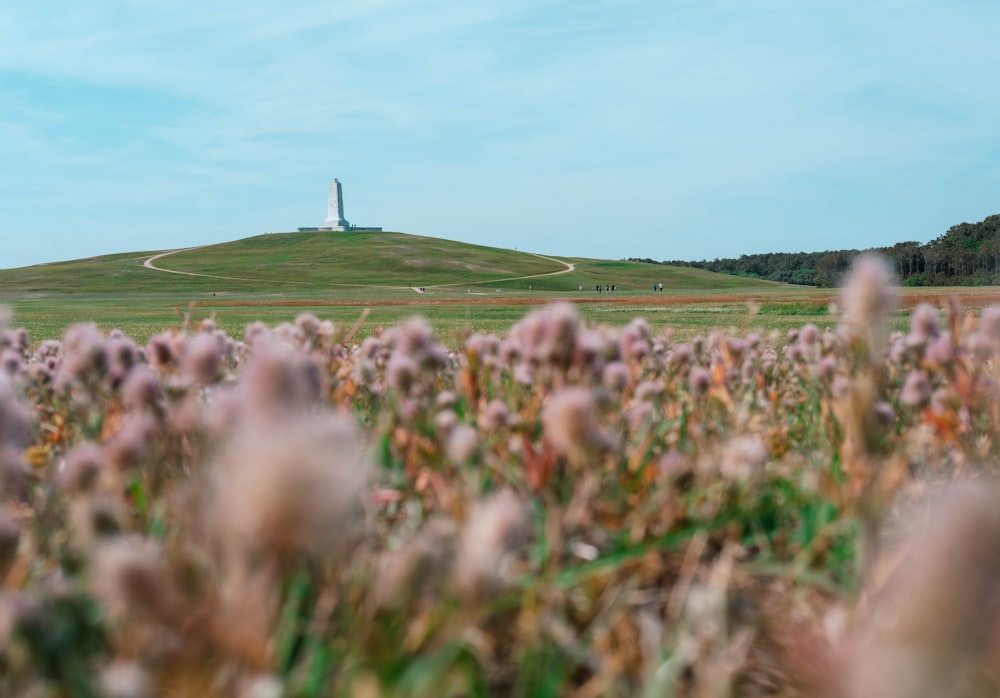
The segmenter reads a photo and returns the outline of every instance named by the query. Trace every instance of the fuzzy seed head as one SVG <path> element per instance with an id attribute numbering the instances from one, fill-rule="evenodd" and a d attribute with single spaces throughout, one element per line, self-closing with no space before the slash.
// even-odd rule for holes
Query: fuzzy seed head
<path id="1" fill-rule="evenodd" d="M 635 400 L 638 402 L 650 402 L 654 401 L 664 393 L 666 387 L 663 381 L 659 380 L 645 380 L 636 387 L 635 392 Z"/>
<path id="2" fill-rule="evenodd" d="M 90 585 L 93 596 L 102 606 L 113 624 L 129 622 L 134 617 L 146 617 L 157 608 L 164 597 L 164 587 L 167 577 L 167 568 L 161 549 L 149 539 L 134 536 L 130 537 L 115 537 L 98 545 L 93 555 Z"/>
<path id="3" fill-rule="evenodd" d="M 516 495 L 508 490 L 487 498 L 475 504 L 462 533 L 456 565 L 455 583 L 461 594 L 476 598 L 501 590 L 505 585 L 512 571 L 513 557 L 527 542 L 531 534 L 530 520 L 527 507 Z"/>
<path id="4" fill-rule="evenodd" d="M 444 390 L 437 394 L 434 401 L 434 406 L 440 409 L 450 408 L 454 406 L 458 399 L 455 393 L 448 390 Z"/>
<path id="5" fill-rule="evenodd" d="M 981 681 L 994 665 L 997 581 L 1000 574 L 1000 517 L 995 490 L 966 482 L 948 487 L 926 514 L 928 521 L 913 532 L 907 554 L 884 588 L 872 595 L 873 601 L 853 654 L 847 697 L 886 696 L 890 698 L 936 698 L 940 696 L 995 696 L 995 683 Z"/>
<path id="6" fill-rule="evenodd" d="M 152 682 L 147 672 L 138 663 L 122 661 L 117 661 L 110 664 L 101 671 L 99 682 L 104 698 L 152 698 L 154 694 Z"/>
<path id="7" fill-rule="evenodd" d="M 150 364 L 163 370 L 169 369 L 176 360 L 178 355 L 176 338 L 171 333 L 161 333 L 150 338 L 145 351 L 147 359 Z"/>
<path id="8" fill-rule="evenodd" d="M 761 474 L 768 461 L 770 454 L 768 448 L 759 438 L 751 436 L 744 436 L 732 439 L 724 446 L 720 463 L 720 471 L 723 476 L 735 482 L 745 482 Z"/>
<path id="9" fill-rule="evenodd" d="M 453 428 L 448 436 L 445 449 L 448 458 L 455 465 L 462 465 L 467 463 L 475 453 L 479 445 L 479 438 L 477 430 L 469 424 L 458 424 Z"/>
<path id="10" fill-rule="evenodd" d="M 863 254 L 856 258 L 840 295 L 844 309 L 844 321 L 848 329 L 856 335 L 866 338 L 871 358 L 881 357 L 884 350 L 887 333 L 887 324 L 890 313 L 898 306 L 898 292 L 892 284 L 892 275 L 884 259 L 878 255 Z"/>
<path id="11" fill-rule="evenodd" d="M 16 376 L 24 370 L 24 365 L 21 353 L 13 349 L 9 348 L 0 351 L 0 372 L 6 373 L 10 377 Z"/>
<path id="12" fill-rule="evenodd" d="M 389 387 L 401 394 L 408 394 L 418 383 L 420 371 L 418 363 L 408 355 L 400 352 L 393 352 L 386 366 L 386 382 Z"/>
<path id="13" fill-rule="evenodd" d="M 109 360 L 104 338 L 99 329 L 93 324 L 75 324 L 65 331 L 62 341 L 62 360 L 57 380 L 62 386 L 78 383 L 93 385 L 103 379 L 108 370 Z"/>
<path id="14" fill-rule="evenodd" d="M 1000 306 L 993 305 L 988 307 L 983 310 L 980 320 L 980 332 L 993 343 L 1000 343 Z"/>
<path id="15" fill-rule="evenodd" d="M 956 357 L 951 332 L 945 331 L 937 338 L 930 342 L 925 351 L 924 357 L 927 362 L 938 367 L 942 367 L 947 366 L 954 362 Z"/>
<path id="16" fill-rule="evenodd" d="M 597 418 L 597 404 L 591 391 L 577 386 L 561 390 L 554 394 L 543 410 L 542 421 L 546 436 L 557 452 L 573 460 L 585 460 L 595 447 L 600 448 L 609 445 L 609 439 L 604 434 Z"/>
<path id="17" fill-rule="evenodd" d="M 481 428 L 487 431 L 497 431 L 506 427 L 513 423 L 514 417 L 504 402 L 498 399 L 494 399 L 488 403 L 485 409 L 479 418 L 478 423 Z"/>
<path id="18" fill-rule="evenodd" d="M 625 390 L 629 381 L 629 372 L 627 366 L 623 363 L 619 361 L 613 361 L 605 366 L 602 372 L 602 384 L 608 391 L 615 394 L 619 394 Z"/>
<path id="19" fill-rule="evenodd" d="M 798 341 L 805 347 L 812 347 L 819 343 L 820 337 L 819 331 L 816 325 L 810 323 L 803 326 L 800 331 Z"/>
<path id="20" fill-rule="evenodd" d="M 129 374 L 122 391 L 124 404 L 132 411 L 150 411 L 158 413 L 163 410 L 163 392 L 158 379 L 153 371 L 145 365 L 139 365 Z"/>
<path id="21" fill-rule="evenodd" d="M 114 388 L 120 386 L 127 378 L 138 362 L 138 348 L 132 340 L 120 335 L 110 336 L 105 343 L 108 357 L 108 370 L 107 379 L 109 384 Z"/>
<path id="22" fill-rule="evenodd" d="M 10 500 L 27 501 L 30 492 L 28 468 L 21 458 L 19 449 L 13 447 L 0 445 L 0 500 Z"/>
<path id="23" fill-rule="evenodd" d="M 117 468 L 121 470 L 139 465 L 149 454 L 159 433 L 159 423 L 152 415 L 145 413 L 138 413 L 129 416 L 122 424 L 119 430 L 107 446 L 107 454 L 109 462 Z"/>
<path id="24" fill-rule="evenodd" d="M 580 319 L 575 307 L 567 303 L 558 303 L 542 309 L 533 311 L 512 327 L 510 336 L 512 341 L 517 344 L 521 353 L 527 360 L 542 364 L 550 363 L 559 367 L 569 366 L 577 341 L 577 334 L 580 329 Z"/>
<path id="25" fill-rule="evenodd" d="M 691 392 L 696 395 L 701 395 L 708 391 L 712 383 L 711 373 L 705 368 L 700 366 L 693 366 L 689 372 L 688 381 L 689 387 Z"/>
<path id="26" fill-rule="evenodd" d="M 675 345 L 670 351 L 669 360 L 672 365 L 684 365 L 693 361 L 696 353 L 693 344 L 686 342 Z"/>
<path id="27" fill-rule="evenodd" d="M 831 380 L 836 373 L 837 365 L 836 359 L 828 356 L 822 358 L 818 364 L 817 370 L 819 377 L 825 380 Z"/>
<path id="28" fill-rule="evenodd" d="M 0 508 L 0 581 L 4 578 L 8 570 L 16 559 L 21 535 L 21 525 L 16 517 L 4 508 Z"/>
<path id="29" fill-rule="evenodd" d="M 96 487 L 101 474 L 107 464 L 107 457 L 103 449 L 98 445 L 89 441 L 84 441 L 73 447 L 67 454 L 57 479 L 60 488 L 69 493 L 92 491 Z"/>
<path id="30" fill-rule="evenodd" d="M 32 428 L 32 421 L 31 414 L 17 399 L 12 385 L 9 378 L 6 374 L 0 373 L 0 448 L 7 446 L 19 449 L 26 447 L 31 438 Z"/>
<path id="31" fill-rule="evenodd" d="M 291 410 L 296 411 L 306 409 L 315 405 L 326 395 L 325 375 L 313 356 L 298 352 L 287 344 L 270 341 L 257 343 L 253 354 L 245 369 L 240 386 L 249 406 L 261 411 L 274 413 Z"/>
<path id="32" fill-rule="evenodd" d="M 455 412 L 450 409 L 446 409 L 437 413 L 434 418 L 434 424 L 437 431 L 441 434 L 448 434 L 454 429 L 458 422 L 458 418 Z"/>
<path id="33" fill-rule="evenodd" d="M 206 385 L 217 382 L 221 374 L 221 363 L 223 356 L 224 344 L 220 336 L 213 333 L 200 333 L 191 338 L 181 346 L 181 371 L 186 379 L 195 383 Z"/>
<path id="34" fill-rule="evenodd" d="M 911 407 L 920 407 L 926 404 L 930 398 L 932 389 L 931 383 L 926 373 L 920 370 L 915 370 L 908 374 L 900 394 L 900 399 L 902 403 Z"/>
<path id="35" fill-rule="evenodd" d="M 619 339 L 619 344 L 621 355 L 624 359 L 633 361 L 641 359 L 649 354 L 651 346 L 650 337 L 650 329 L 646 320 L 642 318 L 634 318 L 623 330 Z"/>
<path id="36" fill-rule="evenodd" d="M 398 609 L 406 606 L 416 597 L 434 592 L 451 573 L 456 553 L 458 531 L 450 519 L 431 519 L 413 540 L 397 549 L 389 551 L 381 557 L 372 594 L 372 599 L 376 607 Z"/>
<path id="37" fill-rule="evenodd" d="M 914 343 L 925 343 L 938 338 L 940 334 L 940 324 L 937 310 L 931 305 L 927 303 L 920 303 L 912 312 L 910 320 L 910 340 Z"/>
<path id="38" fill-rule="evenodd" d="M 276 417 L 263 422 L 246 425 L 230 439 L 213 469 L 208 512 L 211 525 L 224 544 L 243 550 L 258 550 L 282 560 L 298 554 L 328 554 L 360 514 L 361 493 L 369 478 L 370 469 L 367 454 L 353 421 L 347 416 L 322 414 L 282 419 Z"/>

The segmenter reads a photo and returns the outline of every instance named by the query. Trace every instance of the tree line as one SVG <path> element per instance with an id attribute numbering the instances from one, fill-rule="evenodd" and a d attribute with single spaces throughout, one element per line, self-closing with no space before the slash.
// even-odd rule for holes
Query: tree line
<path id="1" fill-rule="evenodd" d="M 825 287 L 837 286 L 842 276 L 850 267 L 855 256 L 865 251 L 880 253 L 889 260 L 903 285 L 912 286 L 957 285 L 1000 285 L 1000 214 L 995 214 L 977 223 L 963 223 L 953 226 L 944 234 L 925 244 L 914 241 L 901 242 L 888 247 L 876 247 L 865 250 L 849 249 L 818 252 L 744 254 L 737 258 L 720 258 L 710 261 L 657 261 L 647 258 L 629 258 L 633 261 L 700 268 L 711 271 L 789 283 Z"/>

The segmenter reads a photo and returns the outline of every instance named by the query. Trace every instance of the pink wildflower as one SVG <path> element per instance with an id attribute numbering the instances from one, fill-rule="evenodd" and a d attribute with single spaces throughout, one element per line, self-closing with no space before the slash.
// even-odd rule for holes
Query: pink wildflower
<path id="1" fill-rule="evenodd" d="M 946 366 L 952 363 L 955 359 L 955 350 L 953 345 L 952 336 L 949 331 L 945 331 L 938 337 L 928 344 L 926 349 L 924 358 L 933 365 L 940 367 Z"/>
<path id="2" fill-rule="evenodd" d="M 27 467 L 20 456 L 19 449 L 6 445 L 0 444 L 0 501 L 5 499 L 27 501 L 30 493 L 29 486 L 29 472 Z"/>
<path id="3" fill-rule="evenodd" d="M 30 440 L 32 429 L 31 413 L 19 403 L 14 394 L 13 386 L 6 374 L 0 373 L 0 447 L 8 445 L 17 448 L 24 448 Z"/>
<path id="4" fill-rule="evenodd" d="M 844 309 L 844 321 L 851 332 L 866 339 L 870 357 L 874 360 L 883 355 L 886 339 L 886 331 L 889 315 L 896 308 L 898 301 L 898 291 L 892 284 L 892 275 L 884 259 L 880 256 L 869 254 L 863 254 L 856 258 L 841 292 L 841 297 Z"/>
<path id="5" fill-rule="evenodd" d="M 637 360 L 646 356 L 650 351 L 650 329 L 648 323 L 643 318 L 634 318 L 623 330 L 619 339 L 619 344 L 622 357 L 626 360 Z"/>
<path id="6" fill-rule="evenodd" d="M 0 508 L 0 581 L 4 578 L 9 569 L 13 564 L 17 556 L 21 535 L 21 526 L 18 520 L 4 508 Z M 3 647 L 3 639 L 0 637 L 0 647 Z"/>
<path id="7" fill-rule="evenodd" d="M 303 553 L 329 554 L 361 514 L 361 495 L 370 471 L 367 453 L 352 419 L 345 415 L 313 415 L 286 419 L 270 418 L 264 422 L 248 423 L 229 440 L 214 467 L 209 506 L 206 510 L 214 530 L 229 550 L 257 551 L 282 558 Z"/>
<path id="8" fill-rule="evenodd" d="M 61 488 L 70 492 L 84 492 L 92 490 L 96 485 L 107 461 L 106 456 L 102 448 L 93 442 L 85 441 L 73 447 L 66 455 L 64 463 L 58 477 L 58 482 Z"/>
<path id="9" fill-rule="evenodd" d="M 467 424 L 457 424 L 451 431 L 447 438 L 445 450 L 450 461 L 455 465 L 462 465 L 467 463 L 475 453 L 479 445 L 479 436 L 475 428 Z"/>
<path id="10" fill-rule="evenodd" d="M 598 420 L 596 402 L 592 393 L 585 388 L 574 387 L 564 389 L 553 394 L 543 410 L 542 419 L 546 437 L 557 452 L 578 463 L 588 460 L 594 453 L 610 446 L 614 440 L 603 429 Z"/>
<path id="11" fill-rule="evenodd" d="M 325 375 L 312 356 L 300 353 L 288 345 L 267 341 L 257 345 L 251 358 L 246 365 L 240 387 L 251 405 L 266 412 L 275 412 L 287 409 L 304 409 L 315 405 L 325 396 L 326 386 Z"/>
<path id="12" fill-rule="evenodd" d="M 479 426 L 485 430 L 490 431 L 497 431 L 507 426 L 512 423 L 512 416 L 506 404 L 500 400 L 492 400 L 487 405 L 485 409 L 481 414 L 478 420 Z"/>
<path id="13" fill-rule="evenodd" d="M 158 367 L 162 370 L 169 369 L 177 359 L 178 354 L 176 345 L 177 343 L 176 339 L 171 333 L 161 333 L 150 338 L 147 344 L 146 351 L 147 360 L 154 366 Z"/>
<path id="14" fill-rule="evenodd" d="M 820 336 L 818 328 L 814 324 L 810 323 L 802 327 L 799 334 L 799 342 L 805 347 L 813 347 L 819 342 Z"/>
<path id="15" fill-rule="evenodd" d="M 150 454 L 155 440 L 159 433 L 159 424 L 153 416 L 145 413 L 137 413 L 128 417 L 108 445 L 107 450 L 108 459 L 116 468 L 123 469 L 136 466 Z"/>
<path id="16" fill-rule="evenodd" d="M 185 377 L 190 381 L 204 385 L 217 382 L 221 374 L 221 364 L 224 345 L 220 337 L 214 334 L 200 333 L 191 338 L 181 346 L 181 369 Z"/>
<path id="17" fill-rule="evenodd" d="M 61 385 L 68 385 L 76 382 L 91 385 L 100 381 L 106 374 L 109 361 L 104 338 L 96 326 L 92 324 L 76 324 L 67 329 L 63 337 L 62 346 L 62 360 L 58 380 Z"/>
<path id="18" fill-rule="evenodd" d="M 993 343 L 1000 343 L 1000 306 L 993 305 L 984 309 L 981 315 L 980 322 L 980 332 Z"/>
<path id="19" fill-rule="evenodd" d="M 132 410 L 150 410 L 158 413 L 162 412 L 163 392 L 158 379 L 151 369 L 144 365 L 139 365 L 131 372 L 123 387 L 123 399 L 126 406 Z"/>
<path id="20" fill-rule="evenodd" d="M 511 576 L 516 554 L 527 542 L 531 534 L 530 521 L 527 508 L 521 500 L 510 491 L 505 491 L 478 502 L 474 507 L 462 532 L 455 572 L 455 580 L 458 591 L 475 599 L 498 591 L 504 587 Z"/>
<path id="21" fill-rule="evenodd" d="M 922 371 L 915 370 L 908 375 L 901 391 L 900 398 L 901 402 L 911 407 L 920 407 L 927 403 L 930 397 L 932 388 L 930 381 L 926 373 Z"/>
<path id="22" fill-rule="evenodd" d="M 629 378 L 628 368 L 621 361 L 615 361 L 606 365 L 602 373 L 602 382 L 605 388 L 611 392 L 617 394 L 625 390 L 628 384 Z"/>
<path id="23" fill-rule="evenodd" d="M 696 395 L 706 393 L 711 386 L 712 382 L 711 375 L 708 370 L 700 366 L 695 366 L 690 369 L 688 380 L 689 386 L 692 393 Z"/>
<path id="24" fill-rule="evenodd" d="M 940 335 L 940 327 L 937 309 L 929 304 L 925 303 L 921 303 L 913 310 L 910 320 L 910 333 L 909 338 L 912 343 L 925 343 L 935 339 Z"/>
<path id="25" fill-rule="evenodd" d="M 761 474 L 769 458 L 770 454 L 767 447 L 759 438 L 751 436 L 744 436 L 732 439 L 725 445 L 720 462 L 720 473 L 725 477 L 738 482 L 745 482 Z"/>

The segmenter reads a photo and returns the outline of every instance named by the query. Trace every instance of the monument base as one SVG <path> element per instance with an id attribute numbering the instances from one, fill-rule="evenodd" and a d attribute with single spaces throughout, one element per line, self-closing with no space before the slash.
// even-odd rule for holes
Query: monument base
<path id="1" fill-rule="evenodd" d="M 341 217 L 336 217 L 330 216 L 319 225 L 319 230 L 342 231 L 348 230 L 351 227 L 348 221 Z"/>

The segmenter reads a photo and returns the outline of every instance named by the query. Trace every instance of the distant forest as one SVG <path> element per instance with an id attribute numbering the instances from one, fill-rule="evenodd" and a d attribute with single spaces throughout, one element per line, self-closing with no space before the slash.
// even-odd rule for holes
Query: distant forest
<path id="1" fill-rule="evenodd" d="M 1000 285 L 1000 213 L 977 223 L 963 223 L 953 226 L 943 235 L 925 244 L 913 241 L 901 242 L 889 247 L 878 247 L 865 250 L 840 250 L 806 253 L 770 253 L 743 255 L 738 258 L 716 259 L 712 261 L 662 261 L 634 258 L 630 261 L 694 267 L 724 273 L 774 281 L 824 287 L 836 286 L 851 264 L 854 257 L 864 251 L 881 253 L 890 261 L 902 284 L 908 286 L 957 285 Z"/>

